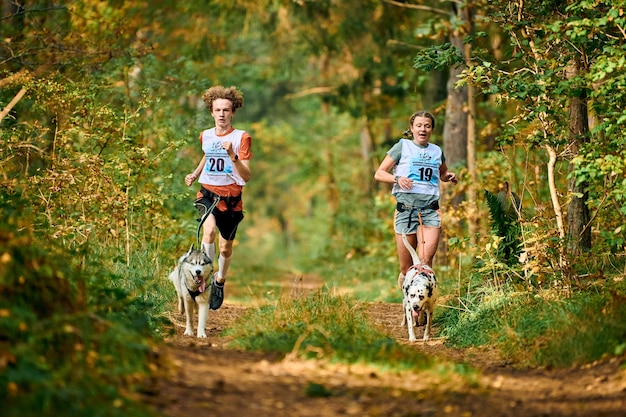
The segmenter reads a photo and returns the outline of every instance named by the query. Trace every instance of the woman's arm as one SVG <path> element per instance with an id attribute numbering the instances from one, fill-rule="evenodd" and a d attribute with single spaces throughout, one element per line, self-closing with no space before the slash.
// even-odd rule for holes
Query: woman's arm
<path id="1" fill-rule="evenodd" d="M 394 175 L 390 172 L 395 164 L 396 164 L 394 160 L 387 154 L 376 171 L 374 175 L 374 179 L 379 182 L 395 184 L 395 179 Z"/>
<path id="2" fill-rule="evenodd" d="M 413 180 L 407 177 L 396 177 L 390 172 L 395 165 L 396 165 L 396 161 L 387 154 L 384 159 L 381 163 L 374 176 L 375 180 L 381 182 L 394 184 L 397 183 L 399 187 L 403 190 L 410 190 L 413 186 Z"/>
<path id="3" fill-rule="evenodd" d="M 440 177 L 443 182 L 451 182 L 455 184 L 458 182 L 458 177 L 457 179 L 456 174 L 448 170 L 448 168 L 445 162 L 440 166 Z"/>

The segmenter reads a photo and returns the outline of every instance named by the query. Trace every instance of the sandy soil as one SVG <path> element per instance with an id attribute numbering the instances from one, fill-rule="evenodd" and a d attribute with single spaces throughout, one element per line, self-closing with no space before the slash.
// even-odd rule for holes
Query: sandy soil
<path id="1" fill-rule="evenodd" d="M 210 313 L 206 339 L 183 336 L 183 318 L 175 319 L 176 333 L 160 350 L 159 355 L 165 364 L 164 373 L 143 394 L 144 401 L 164 416 L 198 416 L 202 415 L 271 417 L 328 416 L 432 416 L 439 415 L 462 416 L 594 416 L 626 416 L 626 370 L 620 368 L 621 361 L 614 359 L 565 370 L 548 370 L 542 369 L 520 370 L 507 365 L 492 352 L 485 350 L 457 350 L 448 348 L 439 339 L 411 344 L 414 348 L 447 360 L 468 363 L 479 370 L 477 383 L 468 384 L 461 380 L 447 379 L 418 372 L 392 373 L 376 371 L 363 366 L 339 366 L 313 361 L 304 361 L 291 357 L 282 360 L 273 354 L 254 353 L 228 349 L 226 339 L 219 335 L 245 312 L 245 307 L 226 303 L 218 311 Z M 408 343 L 405 329 L 399 326 L 401 318 L 400 304 L 373 303 L 367 307 L 373 322 L 402 343 Z"/>

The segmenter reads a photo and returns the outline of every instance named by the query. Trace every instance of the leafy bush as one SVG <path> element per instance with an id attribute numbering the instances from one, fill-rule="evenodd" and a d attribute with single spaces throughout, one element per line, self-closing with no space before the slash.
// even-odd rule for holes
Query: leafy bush
<path id="1" fill-rule="evenodd" d="M 11 201 L 5 195 L 0 197 L 2 219 L 0 229 L 0 398 L 5 416 L 61 415 L 66 416 L 136 416 L 151 415 L 143 406 L 132 401 L 129 393 L 141 388 L 144 379 L 149 373 L 154 354 L 147 317 L 148 306 L 140 300 L 130 298 L 124 290 L 108 287 L 109 278 L 104 270 L 87 280 L 78 266 L 86 253 L 68 253 L 48 242 L 44 244 L 31 235 L 32 228 L 16 200 Z"/>

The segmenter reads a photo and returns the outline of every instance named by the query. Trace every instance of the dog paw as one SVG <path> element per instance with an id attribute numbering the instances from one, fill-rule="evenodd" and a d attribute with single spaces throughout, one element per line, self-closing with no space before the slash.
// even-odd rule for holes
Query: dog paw
<path id="1" fill-rule="evenodd" d="M 188 329 L 185 330 L 184 335 L 191 336 L 195 335 L 194 334 L 193 330 L 188 328 Z"/>
<path id="2" fill-rule="evenodd" d="M 417 338 L 415 337 L 410 337 L 409 340 L 409 342 L 416 342 L 417 340 Z"/>
<path id="3" fill-rule="evenodd" d="M 198 335 L 197 333 L 197 338 L 207 338 L 207 335 L 204 333 L 199 333 Z"/>

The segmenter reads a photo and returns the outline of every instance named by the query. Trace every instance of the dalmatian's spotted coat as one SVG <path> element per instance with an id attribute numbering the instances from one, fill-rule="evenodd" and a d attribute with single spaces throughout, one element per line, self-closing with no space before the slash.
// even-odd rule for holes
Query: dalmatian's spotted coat
<path id="1" fill-rule="evenodd" d="M 414 248 L 409 244 L 405 234 L 402 237 L 405 246 L 411 254 L 413 261 L 413 265 L 406 274 L 402 285 L 404 317 L 401 325 L 407 325 L 409 337 L 409 341 L 413 342 L 417 340 L 415 333 L 415 326 L 425 325 L 423 340 L 426 341 L 430 338 L 433 313 L 437 301 L 438 295 L 437 280 L 434 272 L 431 267 L 421 262 Z"/>

